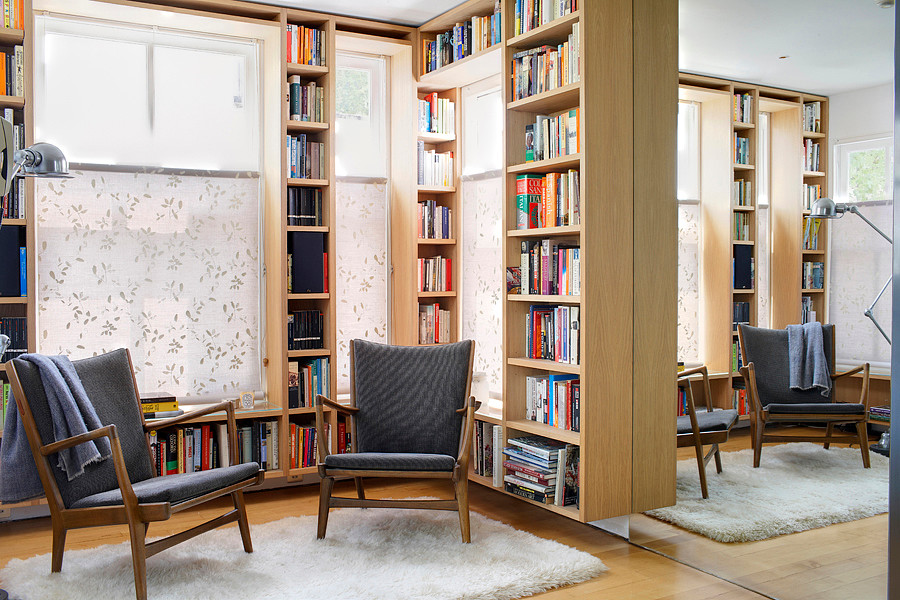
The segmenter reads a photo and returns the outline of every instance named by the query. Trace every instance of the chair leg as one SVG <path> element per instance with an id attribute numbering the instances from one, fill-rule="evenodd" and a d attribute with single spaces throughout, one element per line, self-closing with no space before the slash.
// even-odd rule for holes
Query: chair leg
<path id="1" fill-rule="evenodd" d="M 138 600 L 147 600 L 146 548 L 145 543 L 145 524 L 140 522 L 129 523 L 129 530 L 131 545 L 136 598 Z"/>
<path id="2" fill-rule="evenodd" d="M 702 497 L 704 499 L 708 499 L 708 489 L 705 468 L 705 464 L 702 446 L 699 441 L 695 443 L 695 451 L 698 464 L 699 475 L 701 487 Z"/>
<path id="3" fill-rule="evenodd" d="M 761 454 L 763 443 L 763 436 L 765 424 L 761 422 L 756 424 L 756 429 L 753 448 L 754 450 L 753 467 L 758 469 L 760 462 Z"/>
<path id="4" fill-rule="evenodd" d="M 52 542 L 52 549 L 51 572 L 61 572 L 67 530 L 60 525 L 53 523 Z"/>
<path id="5" fill-rule="evenodd" d="M 863 463 L 865 468 L 870 468 L 869 447 L 867 433 L 867 426 L 865 421 L 859 421 L 856 426 L 858 435 L 859 437 Z"/>
<path id="6" fill-rule="evenodd" d="M 244 549 L 246 553 L 252 553 L 253 551 L 248 520 L 246 512 L 245 502 L 242 489 L 231 493 L 235 509 L 238 511 L 239 516 L 238 523 Z"/>
<path id="7" fill-rule="evenodd" d="M 828 450 L 830 446 L 830 440 L 833 434 L 834 426 L 834 422 L 828 422 L 826 430 L 826 438 L 824 444 L 824 449 Z"/>
<path id="8" fill-rule="evenodd" d="M 365 499 L 365 493 L 363 481 L 362 477 L 355 477 L 354 480 L 358 497 L 358 499 L 363 500 Z"/>
<path id="9" fill-rule="evenodd" d="M 454 485 L 458 507 L 457 507 L 463 543 L 471 543 L 470 520 L 469 516 L 468 495 L 468 481 L 467 477 L 461 477 Z"/>
<path id="10" fill-rule="evenodd" d="M 326 533 L 328 517 L 329 515 L 330 500 L 334 484 L 334 477 L 323 477 L 320 483 L 320 496 L 317 535 L 317 539 L 323 539 Z"/>
<path id="11" fill-rule="evenodd" d="M 714 456 L 716 467 L 717 474 L 721 474 L 723 470 L 722 467 L 719 445 L 715 443 L 714 448 Z"/>

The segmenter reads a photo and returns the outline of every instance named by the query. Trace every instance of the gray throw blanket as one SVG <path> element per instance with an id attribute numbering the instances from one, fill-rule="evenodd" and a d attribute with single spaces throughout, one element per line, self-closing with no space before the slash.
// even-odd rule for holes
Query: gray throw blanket
<path id="1" fill-rule="evenodd" d="M 818 321 L 801 325 L 789 325 L 787 329 L 788 333 L 789 367 L 789 380 L 791 389 L 801 390 L 820 389 L 823 396 L 830 396 L 831 380 L 828 364 L 824 352 L 823 329 Z"/>
<path id="2" fill-rule="evenodd" d="M 20 358 L 31 362 L 38 367 L 49 407 L 52 423 L 53 441 L 58 441 L 97 429 L 102 425 L 70 360 L 64 356 L 47 356 L 36 354 L 24 354 Z M 15 401 L 10 397 L 6 414 L 3 437 L 0 446 L 0 502 L 17 502 L 41 496 L 44 492 Z M 108 438 L 103 437 L 93 441 L 84 443 L 57 453 L 58 467 L 65 472 L 69 481 L 84 473 L 84 466 L 107 459 L 112 454 Z"/>

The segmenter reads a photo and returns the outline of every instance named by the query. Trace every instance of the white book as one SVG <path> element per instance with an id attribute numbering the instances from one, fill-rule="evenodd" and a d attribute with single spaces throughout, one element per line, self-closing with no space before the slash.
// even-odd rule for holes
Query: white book
<path id="1" fill-rule="evenodd" d="M 557 471 L 555 485 L 554 503 L 558 506 L 563 506 L 566 462 L 567 450 L 564 448 L 560 448 L 557 453 Z"/>
<path id="2" fill-rule="evenodd" d="M 493 442 L 493 453 L 492 457 L 493 463 L 493 485 L 498 488 L 503 487 L 503 455 L 501 451 L 503 444 L 502 427 L 498 425 L 494 425 L 492 430 Z"/>
<path id="3" fill-rule="evenodd" d="M 230 455 L 230 450 L 227 423 L 221 423 L 216 425 L 217 431 L 217 437 L 219 460 L 219 466 L 224 467 L 231 466 Z"/>

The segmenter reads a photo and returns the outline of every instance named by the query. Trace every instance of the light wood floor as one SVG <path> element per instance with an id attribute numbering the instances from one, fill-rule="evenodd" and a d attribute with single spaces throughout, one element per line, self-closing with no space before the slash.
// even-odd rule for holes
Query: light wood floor
<path id="1" fill-rule="evenodd" d="M 632 536 L 646 546 L 678 559 L 674 560 L 628 543 L 617 537 L 526 504 L 478 485 L 470 485 L 471 509 L 544 538 L 553 539 L 598 556 L 611 570 L 594 580 L 538 595 L 543 600 L 606 598 L 641 600 L 758 600 L 765 597 L 679 562 L 683 561 L 783 600 L 885 598 L 887 563 L 887 515 L 749 544 L 721 544 L 638 514 L 632 518 Z M 317 485 L 247 494 L 250 523 L 261 523 L 289 516 L 316 514 Z M 49 517 L 0 524 L 0 567 L 12 558 L 23 558 L 50 551 Z M 374 481 L 366 486 L 369 497 L 390 497 L 444 495 L 448 486 L 432 482 Z M 128 541 L 125 527 L 105 527 L 69 532 L 66 549 L 88 548 L 103 544 Z M 225 503 L 185 512 L 168 522 L 151 526 L 149 535 L 163 535 L 192 526 L 223 511 Z M 748 446 L 745 434 L 736 434 L 728 449 L 737 449 Z M 351 482 L 337 483 L 340 494 L 354 495 Z"/>

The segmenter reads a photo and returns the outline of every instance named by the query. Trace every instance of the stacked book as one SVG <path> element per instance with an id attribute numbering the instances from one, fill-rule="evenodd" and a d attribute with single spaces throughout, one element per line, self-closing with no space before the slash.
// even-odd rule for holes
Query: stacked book
<path id="1" fill-rule="evenodd" d="M 570 169 L 565 173 L 531 174 L 524 174 L 516 176 L 517 229 L 523 229 L 575 225 L 580 224 L 580 190 L 578 170 Z"/>
<path id="2" fill-rule="evenodd" d="M 503 453 L 506 457 L 503 463 L 506 473 L 503 478 L 505 491 L 544 504 L 554 504 L 558 506 L 578 505 L 578 449 L 576 445 L 568 444 L 536 436 L 526 436 L 508 439 L 510 445 L 504 448 Z"/>
<path id="3" fill-rule="evenodd" d="M 435 200 L 427 200 L 418 203 L 418 238 L 423 239 L 450 239 L 452 230 L 452 210 L 448 207 L 438 205 Z"/>
<path id="4" fill-rule="evenodd" d="M 325 32 L 321 30 L 293 24 L 286 24 L 286 57 L 288 63 L 292 63 L 319 66 L 324 66 L 326 53 L 325 42 Z"/>
<path id="5" fill-rule="evenodd" d="M 741 94 L 737 93 L 733 95 L 733 119 L 735 122 L 752 123 L 753 110 L 752 109 L 752 95 L 748 93 Z"/>
<path id="6" fill-rule="evenodd" d="M 152 393 L 142 394 L 140 399 L 142 411 L 145 419 L 164 418 L 174 417 L 183 414 L 183 410 L 179 409 L 176 397 L 170 394 L 161 392 L 159 393 Z"/>
<path id="7" fill-rule="evenodd" d="M 417 145 L 417 184 L 425 186 L 452 187 L 454 182 L 453 152 L 439 153 L 432 149 L 426 151 L 423 140 L 418 140 Z"/>
<path id="8" fill-rule="evenodd" d="M 525 162 L 547 160 L 573 154 L 580 152 L 580 133 L 579 129 L 580 109 L 576 107 L 570 110 L 560 112 L 549 116 L 537 115 L 534 123 L 525 126 Z"/>
<path id="9" fill-rule="evenodd" d="M 315 426 L 308 426 L 304 427 L 294 423 L 290 423 L 289 452 L 289 469 L 317 466 L 317 452 L 318 442 Z M 326 433 L 326 439 L 330 438 L 330 427 L 328 423 L 325 423 Z"/>
<path id="10" fill-rule="evenodd" d="M 500 487 L 502 483 L 501 465 L 502 461 L 499 450 L 502 445 L 502 427 L 485 421 L 476 420 L 475 425 L 474 461 L 473 468 L 475 475 L 492 478 L 494 486 Z"/>
<path id="11" fill-rule="evenodd" d="M 517 100 L 565 86 L 580 80 L 579 24 L 575 22 L 572 27 L 572 31 L 565 42 L 555 46 L 546 45 L 517 52 L 513 55 L 511 78 L 513 79 L 512 92 L 512 100 Z"/>
<path id="12" fill-rule="evenodd" d="M 814 102 L 804 103 L 803 107 L 802 122 L 803 131 L 810 132 L 821 132 L 821 102 L 817 101 Z"/>
<path id="13" fill-rule="evenodd" d="M 749 138 L 743 137 L 735 133 L 733 142 L 734 148 L 734 163 L 746 165 L 750 163 L 750 151 Z"/>
<path id="14" fill-rule="evenodd" d="M 449 343 L 451 340 L 451 320 L 450 311 L 442 309 L 439 304 L 419 304 L 419 332 L 418 336 L 419 344 L 434 344 Z"/>
<path id="15" fill-rule="evenodd" d="M 329 361 L 327 357 L 309 359 L 304 361 L 288 360 L 288 409 L 311 407 L 315 406 L 316 397 L 320 394 L 330 398 L 329 370 Z"/>
<path id="16" fill-rule="evenodd" d="M 752 181 L 740 179 L 733 182 L 732 193 L 732 204 L 735 206 L 752 206 Z"/>
<path id="17" fill-rule="evenodd" d="M 577 365 L 580 361 L 580 307 L 574 306 L 542 305 L 530 305 L 525 318 L 526 332 L 525 358 L 546 360 Z"/>
<path id="18" fill-rule="evenodd" d="M 322 122 L 326 120 L 324 108 L 324 88 L 313 81 L 304 83 L 301 77 L 297 75 L 293 75 L 288 78 L 289 86 L 289 114 L 291 120 L 309 122 Z"/>
<path id="19" fill-rule="evenodd" d="M 316 309 L 293 311 L 287 315 L 288 350 L 299 350 L 320 349 L 324 348 L 324 320 L 322 312 Z"/>
<path id="20" fill-rule="evenodd" d="M 819 171 L 820 159 L 820 144 L 814 142 L 810 139 L 806 139 L 804 142 L 804 171 Z"/>
<path id="21" fill-rule="evenodd" d="M 418 101 L 418 128 L 420 133 L 435 133 L 449 135 L 455 134 L 455 103 L 448 99 L 442 98 L 435 92 L 426 95 Z"/>
<path id="22" fill-rule="evenodd" d="M 869 418 L 872 420 L 888 423 L 890 423 L 890 405 L 885 405 L 883 406 L 878 406 L 870 407 L 869 412 Z"/>
<path id="23" fill-rule="evenodd" d="M 824 263 L 816 261 L 808 261 L 802 263 L 802 285 L 803 289 L 824 289 Z"/>
<path id="24" fill-rule="evenodd" d="M 580 431 L 580 380 L 578 375 L 570 374 L 551 374 L 547 376 L 526 376 L 526 419 L 571 431 Z"/>

